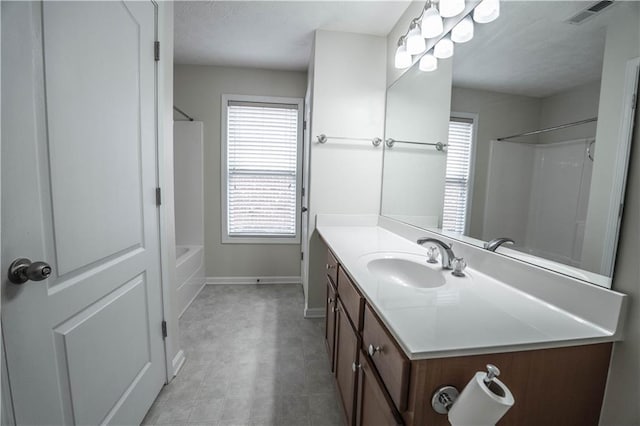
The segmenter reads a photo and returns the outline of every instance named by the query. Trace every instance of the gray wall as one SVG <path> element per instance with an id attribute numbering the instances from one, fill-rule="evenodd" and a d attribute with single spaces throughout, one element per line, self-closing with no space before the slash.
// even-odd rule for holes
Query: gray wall
<path id="1" fill-rule="evenodd" d="M 210 277 L 266 277 L 277 276 L 300 277 L 300 244 L 221 244 L 221 191 L 220 187 L 221 165 L 220 147 L 221 131 L 221 94 L 235 94 L 292 97 L 304 98 L 307 82 L 306 72 L 295 72 L 207 66 L 175 65 L 174 90 L 175 105 L 204 123 L 204 179 L 205 251 L 206 275 Z"/>
<path id="2" fill-rule="evenodd" d="M 608 426 L 640 425 L 640 263 L 637 258 L 640 251 L 640 112 L 636 109 L 635 125 L 622 225 L 612 288 L 629 296 L 629 304 L 626 320 L 625 339 L 615 344 L 613 353 L 600 424 Z"/>
<path id="3" fill-rule="evenodd" d="M 469 235 L 475 238 L 483 239 L 483 228 L 488 174 L 490 147 L 490 141 L 498 137 L 510 135 L 538 128 L 540 112 L 540 99 L 535 98 L 481 90 L 454 87 L 452 91 L 451 110 L 455 112 L 478 113 L 475 154 L 472 202 L 472 209 L 470 217 Z M 526 143 L 531 140 L 523 139 Z"/>

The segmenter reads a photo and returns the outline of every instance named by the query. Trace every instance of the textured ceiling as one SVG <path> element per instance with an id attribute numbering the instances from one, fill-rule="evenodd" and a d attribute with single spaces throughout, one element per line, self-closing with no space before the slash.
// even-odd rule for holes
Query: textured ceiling
<path id="1" fill-rule="evenodd" d="M 182 1 L 175 3 L 175 62 L 179 64 L 219 65 L 288 70 L 306 70 L 310 58 L 313 33 L 316 29 L 340 31 L 386 36 L 410 3 L 406 1 L 218 1 L 200 2 Z"/>
<path id="2" fill-rule="evenodd" d="M 618 2 L 591 19 L 577 26 L 562 22 L 575 13 L 592 5 L 594 1 L 542 1 L 510 2 L 502 1 L 501 6 L 501 17 L 490 24 L 476 25 L 476 35 L 473 40 L 465 44 L 457 45 L 454 57 L 454 86 L 465 87 L 538 97 L 544 97 L 583 84 L 599 80 L 601 75 L 605 40 L 605 28 L 618 8 L 639 6 L 630 2 Z"/>

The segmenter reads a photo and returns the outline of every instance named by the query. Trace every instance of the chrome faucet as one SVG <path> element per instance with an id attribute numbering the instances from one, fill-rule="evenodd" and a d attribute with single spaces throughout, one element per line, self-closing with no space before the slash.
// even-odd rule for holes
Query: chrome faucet
<path id="1" fill-rule="evenodd" d="M 504 237 L 502 238 L 496 238 L 484 244 L 484 248 L 487 250 L 494 252 L 503 244 L 508 243 L 514 244 L 515 242 L 513 239 Z"/>
<path id="2" fill-rule="evenodd" d="M 439 250 L 441 256 L 443 269 L 449 270 L 453 269 L 452 266 L 452 261 L 455 257 L 455 256 L 452 250 L 452 246 L 447 244 L 440 240 L 433 238 L 422 238 L 417 240 L 417 244 L 422 245 L 429 243 L 434 243 Z"/>

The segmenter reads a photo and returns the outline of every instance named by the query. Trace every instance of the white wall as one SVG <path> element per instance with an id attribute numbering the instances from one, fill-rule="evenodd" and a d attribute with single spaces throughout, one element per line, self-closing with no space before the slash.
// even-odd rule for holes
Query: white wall
<path id="1" fill-rule="evenodd" d="M 619 8 L 613 24 L 608 25 L 605 46 L 597 130 L 596 134 L 597 156 L 594 166 L 591 187 L 582 258 L 583 264 L 590 270 L 601 270 L 603 263 L 605 245 L 601 242 L 606 240 L 607 228 L 602 225 L 616 218 L 609 215 L 611 206 L 617 206 L 619 194 L 612 193 L 614 175 L 613 170 L 617 170 L 620 166 L 616 164 L 618 149 L 624 132 L 620 124 L 624 109 L 629 105 L 623 105 L 626 64 L 629 59 L 640 57 L 640 5 L 631 3 Z M 602 270 L 601 274 L 608 275 L 610 271 Z"/>
<path id="2" fill-rule="evenodd" d="M 442 218 L 446 161 L 446 154 L 438 151 L 432 146 L 420 146 L 397 143 L 391 149 L 385 146 L 381 214 L 419 226 L 440 227 Z M 446 143 L 448 136 L 448 127 L 450 112 L 452 71 L 452 59 L 440 60 L 437 71 L 426 73 L 412 68 L 387 91 L 387 104 L 385 138 L 426 143 Z"/>
<path id="3" fill-rule="evenodd" d="M 221 94 L 235 94 L 292 97 L 304 98 L 307 80 L 305 72 L 295 72 L 208 66 L 175 65 L 175 105 L 196 119 L 203 122 L 204 133 L 205 249 L 207 277 L 300 277 L 300 244 L 221 244 L 221 191 L 220 187 L 221 165 L 220 125 Z"/>
<path id="4" fill-rule="evenodd" d="M 174 126 L 174 185 L 175 225 L 176 245 L 204 245 L 204 194 L 203 187 L 204 183 L 203 172 L 203 123 L 199 121 L 175 121 Z"/>
<path id="5" fill-rule="evenodd" d="M 386 39 L 382 37 L 325 31 L 317 31 L 315 37 L 312 114 L 310 130 L 313 142 L 316 135 L 323 133 L 332 136 L 383 138 L 386 82 Z M 326 144 L 311 143 L 310 182 L 308 192 L 310 198 L 309 213 L 309 279 L 306 296 L 306 308 L 323 312 L 324 307 L 326 250 L 315 230 L 315 215 L 325 213 L 350 214 L 379 214 L 383 146 L 374 148 L 370 142 L 329 140 Z"/>

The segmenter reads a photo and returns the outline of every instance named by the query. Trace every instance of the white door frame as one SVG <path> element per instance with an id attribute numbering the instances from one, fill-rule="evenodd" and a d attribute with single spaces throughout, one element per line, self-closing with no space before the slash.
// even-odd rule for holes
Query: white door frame
<path id="1" fill-rule="evenodd" d="M 601 263 L 601 270 L 604 275 L 612 276 L 613 275 L 618 246 L 619 234 L 622 221 L 622 215 L 624 207 L 627 177 L 630 160 L 630 155 L 637 101 L 640 71 L 640 56 L 626 61 L 626 67 L 622 102 L 623 106 L 622 111 L 623 115 L 620 122 L 619 143 L 613 170 L 614 175 L 605 234 L 603 256 Z M 611 279 L 608 286 L 611 287 Z"/>
<path id="2" fill-rule="evenodd" d="M 160 44 L 160 59 L 156 63 L 156 75 L 157 155 L 158 184 L 161 189 L 161 204 L 159 208 L 161 271 L 161 286 L 163 319 L 167 324 L 167 336 L 164 340 L 166 383 L 170 382 L 184 362 L 184 352 L 177 347 L 179 341 L 177 331 L 178 312 L 173 312 L 172 305 L 174 294 L 172 285 L 175 281 L 175 228 L 173 163 L 173 2 L 158 2 L 151 0 L 156 7 L 156 39 Z"/>

